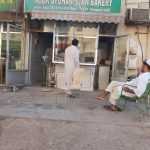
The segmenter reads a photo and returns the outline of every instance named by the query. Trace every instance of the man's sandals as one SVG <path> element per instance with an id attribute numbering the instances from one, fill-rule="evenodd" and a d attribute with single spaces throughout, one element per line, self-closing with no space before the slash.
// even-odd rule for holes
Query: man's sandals
<path id="1" fill-rule="evenodd" d="M 121 108 L 115 105 L 105 105 L 104 108 L 109 111 L 117 112 L 121 112 L 123 110 Z"/>

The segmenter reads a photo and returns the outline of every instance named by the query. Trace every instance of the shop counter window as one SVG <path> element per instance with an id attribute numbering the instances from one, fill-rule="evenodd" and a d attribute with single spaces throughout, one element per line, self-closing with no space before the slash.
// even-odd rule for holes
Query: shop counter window
<path id="1" fill-rule="evenodd" d="M 85 64 L 95 64 L 95 59 L 97 48 L 97 31 L 98 31 L 96 26 L 94 26 L 88 27 L 82 24 L 75 24 L 61 23 L 63 24 L 58 24 L 56 28 L 55 40 L 54 47 L 54 62 L 59 63 L 63 63 L 64 61 L 64 56 L 66 48 L 71 45 L 73 39 L 75 38 L 79 40 L 80 58 L 80 63 Z"/>

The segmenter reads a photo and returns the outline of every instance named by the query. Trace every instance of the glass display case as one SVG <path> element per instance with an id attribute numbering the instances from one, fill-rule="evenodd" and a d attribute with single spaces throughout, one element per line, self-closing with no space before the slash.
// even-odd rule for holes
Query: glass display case
<path id="1" fill-rule="evenodd" d="M 94 24 L 87 26 L 84 24 L 78 24 L 72 23 L 62 22 L 56 24 L 55 32 L 54 45 L 54 54 L 53 59 L 54 63 L 62 63 L 64 62 L 64 58 L 65 50 L 68 46 L 70 46 L 73 39 L 75 38 L 79 40 L 80 58 L 80 63 L 84 65 L 88 65 L 86 64 L 92 65 L 96 64 L 96 59 L 98 35 L 98 26 Z"/>

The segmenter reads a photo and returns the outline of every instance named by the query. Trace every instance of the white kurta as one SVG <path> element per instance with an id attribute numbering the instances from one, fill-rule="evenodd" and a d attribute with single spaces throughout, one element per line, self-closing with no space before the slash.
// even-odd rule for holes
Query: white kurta
<path id="1" fill-rule="evenodd" d="M 73 76 L 74 72 L 78 67 L 79 69 L 79 49 L 75 46 L 72 46 L 68 47 L 65 51 L 65 87 L 69 95 L 70 93 L 71 95 L 71 89 L 73 81 Z"/>
<path id="2" fill-rule="evenodd" d="M 140 76 L 136 78 L 129 82 L 122 82 L 112 81 L 110 85 L 107 87 L 106 91 L 110 92 L 111 96 L 110 94 L 110 98 L 109 100 L 111 104 L 116 105 L 116 101 L 121 95 L 122 88 L 125 84 L 126 86 L 129 85 L 128 87 L 133 90 L 135 94 L 131 94 L 124 92 L 123 91 L 123 95 L 130 97 L 135 97 L 133 96 L 141 97 L 144 93 L 146 89 L 148 83 L 150 79 L 150 73 L 141 73 L 143 74 L 139 75 Z M 135 87 L 130 87 L 133 86 Z"/>

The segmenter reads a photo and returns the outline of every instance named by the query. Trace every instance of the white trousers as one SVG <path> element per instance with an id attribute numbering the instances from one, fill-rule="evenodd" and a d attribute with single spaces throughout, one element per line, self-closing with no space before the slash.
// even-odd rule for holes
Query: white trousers
<path id="1" fill-rule="evenodd" d="M 67 95 L 72 95 L 72 91 L 73 77 L 73 71 L 71 69 L 69 70 L 66 69 L 65 72 L 65 91 Z"/>
<path id="2" fill-rule="evenodd" d="M 117 102 L 117 99 L 119 99 L 121 95 L 122 90 L 123 86 L 127 83 L 125 82 L 112 81 L 107 88 L 106 91 L 110 93 L 109 101 L 112 105 L 116 105 L 117 104 L 116 100 Z M 135 95 L 130 93 L 124 92 L 122 94 L 125 96 L 130 97 L 134 97 Z M 126 87 L 128 87 L 127 85 Z"/>

